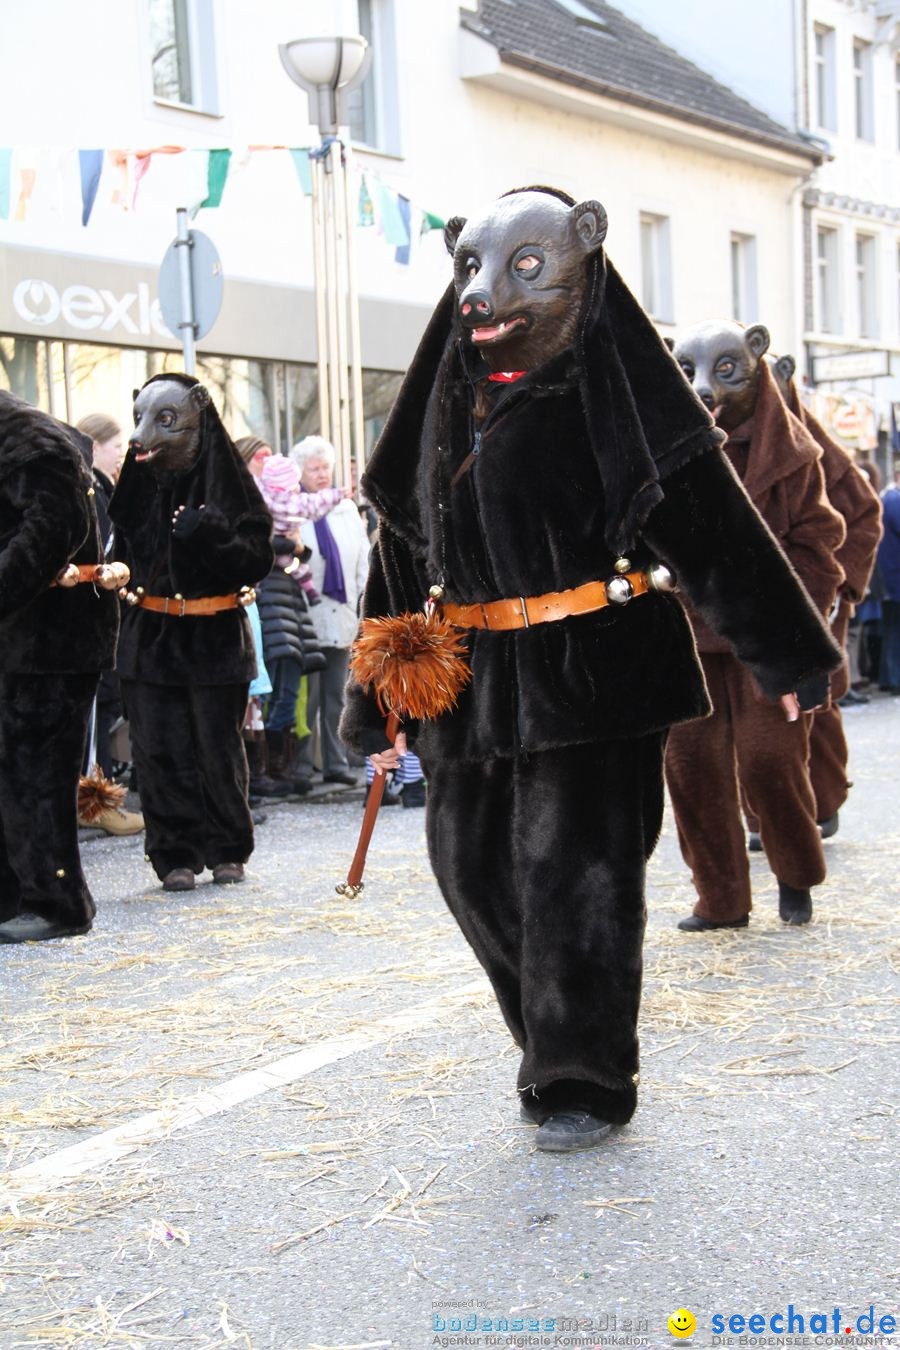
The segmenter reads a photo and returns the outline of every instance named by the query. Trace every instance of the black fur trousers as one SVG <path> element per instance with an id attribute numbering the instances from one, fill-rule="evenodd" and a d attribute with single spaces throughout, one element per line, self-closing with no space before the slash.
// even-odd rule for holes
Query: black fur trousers
<path id="1" fill-rule="evenodd" d="M 526 1108 L 539 1122 L 554 1111 L 580 1104 L 607 1121 L 625 1123 L 635 1111 L 638 1064 L 637 1020 L 641 990 L 645 865 L 658 839 L 663 810 L 662 734 L 633 739 L 575 746 L 519 758 L 423 765 L 428 782 L 427 831 L 431 862 L 446 901 L 492 983 L 510 1031 L 523 1052 L 517 1084 Z"/>
<path id="2" fill-rule="evenodd" d="M 84 753 L 90 712 L 99 676 L 91 674 L 0 674 L 0 922 L 24 912 L 79 925 L 91 922 L 96 908 L 80 867 L 77 827 L 77 788 Z"/>
<path id="3" fill-rule="evenodd" d="M 241 731 L 249 692 L 247 684 L 168 686 L 123 679 L 122 690 L 129 721 L 132 750 L 146 826 L 146 852 L 160 879 L 174 868 L 187 867 L 197 874 L 222 862 L 245 862 L 253 850 L 253 825 L 247 802 L 248 772 Z"/>

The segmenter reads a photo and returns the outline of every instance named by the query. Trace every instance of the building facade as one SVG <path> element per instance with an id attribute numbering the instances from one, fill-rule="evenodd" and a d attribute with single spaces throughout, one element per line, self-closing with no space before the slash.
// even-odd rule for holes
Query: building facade
<path id="1" fill-rule="evenodd" d="M 882 470 L 890 472 L 900 447 L 891 445 L 892 411 L 900 401 L 900 0 L 767 0 L 729 13 L 729 41 L 722 44 L 718 7 L 709 0 L 683 0 L 676 9 L 664 0 L 621 0 L 621 8 L 693 59 L 826 152 L 823 161 L 812 173 L 802 192 L 801 250 L 794 267 L 802 282 L 802 326 L 792 350 L 816 411 L 847 444 L 869 453 L 877 447 Z"/>
<path id="2" fill-rule="evenodd" d="M 200 375 L 210 384 L 234 434 L 256 431 L 282 447 L 317 426 L 311 203 L 288 150 L 319 145 L 305 100 L 280 67 L 278 43 L 317 33 L 362 31 L 373 45 L 373 69 L 349 108 L 361 320 L 367 442 L 377 434 L 430 312 L 451 277 L 440 229 L 421 226 L 473 211 L 511 187 L 544 182 L 604 203 L 609 215 L 608 253 L 665 333 L 717 313 L 767 321 L 780 348 L 791 349 L 804 329 L 803 273 L 797 271 L 805 193 L 821 152 L 768 109 L 753 105 L 601 0 L 359 0 L 268 0 L 264 7 L 228 0 L 45 0 L 41 6 L 17 6 L 6 19 L 0 65 L 2 124 L 17 131 L 0 185 L 0 381 L 71 421 L 97 410 L 128 420 L 132 389 L 157 370 L 180 367 L 180 348 L 162 321 L 157 299 L 158 265 L 174 234 L 175 207 L 200 203 L 207 189 L 207 151 L 231 149 L 220 205 L 200 209 L 193 223 L 216 243 L 225 277 L 222 313 L 198 346 Z M 106 148 L 93 210 L 83 225 L 82 149 Z M 38 62 L 42 73 L 40 99 L 31 76 Z"/>

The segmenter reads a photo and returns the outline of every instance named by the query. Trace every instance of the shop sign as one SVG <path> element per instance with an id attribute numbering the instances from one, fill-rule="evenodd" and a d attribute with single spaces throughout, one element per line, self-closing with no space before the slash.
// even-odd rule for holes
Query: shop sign
<path id="1" fill-rule="evenodd" d="M 39 327 L 55 325 L 60 319 L 68 326 L 82 332 L 166 338 L 170 336 L 162 317 L 158 300 L 152 296 L 148 284 L 139 281 L 133 290 L 118 294 L 108 289 L 79 284 L 68 285 L 61 291 L 50 282 L 41 278 L 29 277 L 20 281 L 13 290 L 12 303 L 16 314 L 25 322 Z"/>

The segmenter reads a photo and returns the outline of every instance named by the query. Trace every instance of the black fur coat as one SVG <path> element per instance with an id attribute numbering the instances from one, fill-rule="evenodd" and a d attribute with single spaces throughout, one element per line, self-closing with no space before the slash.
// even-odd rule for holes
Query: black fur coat
<path id="1" fill-rule="evenodd" d="M 202 414 L 200 452 L 192 467 L 179 474 L 158 472 L 136 464 L 129 450 L 109 510 L 116 529 L 116 557 L 130 565 L 132 589 L 140 584 L 149 595 L 192 598 L 226 595 L 263 579 L 273 567 L 272 520 L 252 477 L 232 444 L 212 404 Z M 249 682 L 256 674 L 255 646 L 247 617 L 241 608 L 209 616 L 175 617 L 125 606 L 117 665 L 122 678 L 166 685 L 222 685 Z M 171 524 L 176 507 L 203 508 L 195 529 L 186 536 L 173 536 Z M 191 377 L 167 375 L 171 378 L 195 385 Z"/>
<path id="2" fill-rule="evenodd" d="M 84 583 L 70 589 L 50 585 L 65 564 L 102 562 L 91 474 L 64 425 L 6 392 L 0 391 L 0 669 L 3 673 L 86 674 L 109 669 L 114 665 L 119 606 L 115 594 Z"/>
<path id="3" fill-rule="evenodd" d="M 686 597 L 746 663 L 770 698 L 792 690 L 805 678 L 835 668 L 841 658 L 802 586 L 720 451 L 723 439 L 637 303 L 601 256 L 596 261 L 577 343 L 509 386 L 500 386 L 476 447 L 472 389 L 480 373 L 455 328 L 452 287 L 434 314 L 362 484 L 379 515 L 379 533 L 364 601 L 364 617 L 420 608 L 431 584 L 441 579 L 448 601 L 465 603 L 557 591 L 614 575 L 615 559 L 625 553 L 635 569 L 658 559 L 671 566 Z M 473 679 L 454 711 L 421 728 L 409 727 L 422 755 L 469 759 L 520 754 L 593 741 L 644 735 L 708 713 L 708 699 L 685 612 L 675 596 L 649 593 L 617 607 L 513 632 L 475 632 L 468 638 Z M 371 695 L 350 683 L 341 734 L 358 749 L 374 749 L 373 731 L 384 726 Z"/>

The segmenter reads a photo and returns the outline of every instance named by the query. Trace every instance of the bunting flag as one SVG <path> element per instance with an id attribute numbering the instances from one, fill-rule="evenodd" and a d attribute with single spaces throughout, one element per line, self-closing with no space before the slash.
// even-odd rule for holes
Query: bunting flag
<path id="1" fill-rule="evenodd" d="M 289 152 L 298 178 L 305 196 L 312 196 L 312 180 L 309 156 L 309 148 L 292 148 Z"/>
<path id="2" fill-rule="evenodd" d="M 230 149 L 213 149 L 208 152 L 207 181 L 208 190 L 205 199 L 199 203 L 199 208 L 216 208 L 220 206 L 225 185 L 227 179 L 232 152 Z"/>
<path id="3" fill-rule="evenodd" d="M 73 211 L 79 196 L 82 226 L 88 226 L 99 200 L 102 205 L 126 212 L 137 209 L 139 192 L 154 163 L 151 192 L 157 200 L 185 206 L 193 217 L 199 210 L 220 208 L 229 176 L 247 167 L 253 154 L 276 152 L 290 162 L 305 198 L 312 195 L 310 147 L 255 145 L 213 149 L 167 145 L 143 149 L 83 149 L 51 152 L 25 149 L 0 149 L 0 219 L 25 222 L 32 208 L 43 216 L 47 210 L 64 216 Z M 431 230 L 443 230 L 445 223 L 439 215 L 425 211 L 371 170 L 367 168 L 354 175 L 353 188 L 356 193 L 356 226 L 375 230 L 393 250 L 397 265 L 409 266 L 420 239 Z"/>
<path id="4" fill-rule="evenodd" d="M 409 233 L 402 216 L 399 205 L 398 195 L 391 192 L 383 182 L 378 181 L 376 185 L 376 193 L 381 220 L 382 232 L 387 243 L 393 246 L 409 245 Z"/>
<path id="5" fill-rule="evenodd" d="M 12 151 L 8 149 L 0 149 L 0 219 L 8 219 L 10 210 L 12 157 Z"/>
<path id="6" fill-rule="evenodd" d="M 363 228 L 375 227 L 375 207 L 369 190 L 365 171 L 360 175 L 360 186 L 357 204 L 357 225 Z"/>
<path id="7" fill-rule="evenodd" d="M 409 199 L 399 193 L 397 201 L 400 217 L 407 236 L 406 243 L 399 245 L 395 251 L 395 260 L 398 264 L 408 266 L 410 262 L 410 249 L 411 233 L 410 229 L 411 213 L 411 205 Z"/>
<path id="8" fill-rule="evenodd" d="M 83 150 L 78 150 L 81 185 L 82 201 L 82 225 L 86 227 L 89 221 L 96 197 L 102 173 L 104 160 L 104 151 L 100 149 L 93 149 Z"/>

